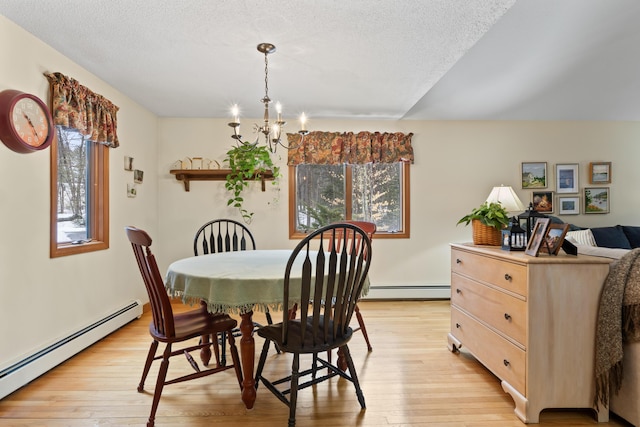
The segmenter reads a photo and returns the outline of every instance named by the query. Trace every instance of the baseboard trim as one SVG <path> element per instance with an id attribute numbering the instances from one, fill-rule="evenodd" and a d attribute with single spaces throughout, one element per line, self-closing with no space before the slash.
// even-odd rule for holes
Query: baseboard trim
<path id="1" fill-rule="evenodd" d="M 371 286 L 367 295 L 362 300 L 385 299 L 450 299 L 450 285 L 446 284 L 447 285 L 427 285 L 405 286 L 379 286 Z"/>

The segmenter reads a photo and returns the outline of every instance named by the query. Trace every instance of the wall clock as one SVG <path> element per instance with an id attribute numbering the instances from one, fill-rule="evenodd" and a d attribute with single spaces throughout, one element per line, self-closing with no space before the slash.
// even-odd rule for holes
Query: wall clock
<path id="1" fill-rule="evenodd" d="M 0 91 L 0 139 L 10 149 L 19 153 L 28 153 L 49 147 L 54 137 L 54 130 L 51 115 L 48 108 L 44 102 L 36 96 L 12 89 Z"/>

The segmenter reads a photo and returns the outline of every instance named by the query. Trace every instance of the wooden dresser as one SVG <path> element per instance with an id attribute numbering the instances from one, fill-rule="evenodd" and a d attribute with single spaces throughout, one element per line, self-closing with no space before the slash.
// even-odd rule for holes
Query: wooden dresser
<path id="1" fill-rule="evenodd" d="M 520 252 L 503 251 L 499 247 L 477 246 L 469 244 L 451 244 L 451 331 L 448 336 L 450 350 L 455 352 L 463 347 L 500 379 L 503 389 L 515 400 L 515 413 L 524 423 L 538 423 L 541 410 L 548 408 L 594 408 L 594 354 L 595 332 L 600 293 L 609 269 L 610 259 L 586 256 L 568 256 L 562 252 L 557 256 L 542 254 L 538 257 L 532 257 Z M 598 422 L 608 421 L 609 411 L 601 405 L 597 415 Z"/>

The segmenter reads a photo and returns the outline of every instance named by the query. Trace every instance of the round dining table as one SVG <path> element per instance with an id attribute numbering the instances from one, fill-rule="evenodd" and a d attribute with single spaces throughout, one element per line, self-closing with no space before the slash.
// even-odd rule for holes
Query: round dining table
<path id="1" fill-rule="evenodd" d="M 241 334 L 240 345 L 241 361 L 243 376 L 242 399 L 248 409 L 253 407 L 256 396 L 254 373 L 255 355 L 255 344 L 253 336 L 253 310 L 283 311 L 285 268 L 293 250 L 252 250 L 246 251 L 224 252 L 190 257 L 174 261 L 168 268 L 165 279 L 165 285 L 171 297 L 177 297 L 187 304 L 206 304 L 208 311 L 214 313 L 238 314 L 241 318 L 240 327 Z M 300 280 L 301 269 L 302 257 L 298 257 L 291 271 L 290 281 L 294 284 L 296 279 Z M 299 297 L 296 286 L 291 286 L 289 298 L 289 307 L 293 307 Z M 361 295 L 366 295 L 370 284 L 367 278 Z"/>

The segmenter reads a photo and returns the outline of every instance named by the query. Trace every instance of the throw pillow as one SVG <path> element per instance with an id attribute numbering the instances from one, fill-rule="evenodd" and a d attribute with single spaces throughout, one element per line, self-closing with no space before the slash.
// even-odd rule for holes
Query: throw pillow
<path id="1" fill-rule="evenodd" d="M 630 242 L 623 231 L 622 226 L 618 225 L 613 227 L 600 227 L 591 229 L 597 246 L 602 247 L 614 248 L 631 249 Z"/>
<path id="2" fill-rule="evenodd" d="M 594 237 L 590 229 L 586 229 L 582 230 L 571 231 L 567 232 L 565 238 L 575 244 L 579 245 L 596 246 L 596 241 L 595 243 Z"/>
<path id="3" fill-rule="evenodd" d="M 632 248 L 636 248 L 640 247 L 640 227 L 626 226 L 622 226 L 623 231 L 626 236 L 628 239 Z"/>

